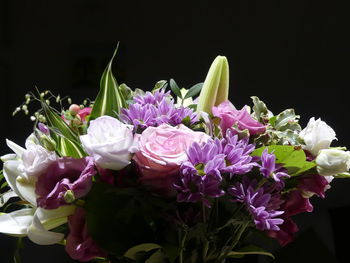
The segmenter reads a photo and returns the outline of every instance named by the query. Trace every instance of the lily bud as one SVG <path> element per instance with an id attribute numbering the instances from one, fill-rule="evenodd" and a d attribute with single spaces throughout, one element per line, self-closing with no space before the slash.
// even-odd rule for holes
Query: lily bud
<path id="1" fill-rule="evenodd" d="M 212 107 L 216 106 L 225 101 L 228 100 L 229 84 L 229 68 L 227 59 L 223 56 L 217 56 L 213 62 L 209 70 L 204 83 L 200 94 L 198 103 L 197 107 L 197 111 L 202 111 L 210 113 L 212 112 Z"/>

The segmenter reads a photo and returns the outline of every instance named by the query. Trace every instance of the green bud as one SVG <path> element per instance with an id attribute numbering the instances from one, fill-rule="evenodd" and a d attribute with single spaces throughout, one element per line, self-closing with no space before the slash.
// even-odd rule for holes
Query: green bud
<path id="1" fill-rule="evenodd" d="M 53 139 L 48 136 L 44 134 L 41 134 L 40 138 L 39 139 L 42 146 L 46 149 L 50 151 L 55 151 L 56 147 L 56 143 Z"/>
<path id="2" fill-rule="evenodd" d="M 67 190 L 64 195 L 64 198 L 65 202 L 69 203 L 73 203 L 75 200 L 75 196 L 73 191 L 71 190 Z"/>
<path id="3" fill-rule="evenodd" d="M 212 107 L 220 104 L 228 99 L 229 85 L 229 68 L 228 63 L 226 57 L 222 56 L 217 56 L 213 62 L 209 70 L 204 83 L 199 97 L 199 101 L 197 107 L 197 111 L 202 111 L 210 113 L 212 112 Z"/>

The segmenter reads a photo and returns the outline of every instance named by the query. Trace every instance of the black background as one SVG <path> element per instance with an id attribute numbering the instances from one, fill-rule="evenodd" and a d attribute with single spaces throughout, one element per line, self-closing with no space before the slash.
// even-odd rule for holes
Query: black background
<path id="1" fill-rule="evenodd" d="M 320 117 L 336 130 L 339 141 L 335 144 L 350 146 L 349 127 L 349 106 L 347 92 L 350 86 L 349 73 L 350 50 L 349 45 L 350 8 L 349 1 L 302 0 L 262 1 L 188 1 L 182 4 L 178 1 L 143 1 L 75 0 L 66 1 L 0 0 L 0 155 L 10 152 L 5 145 L 5 137 L 23 145 L 26 136 L 31 132 L 32 125 L 27 116 L 19 115 L 15 117 L 10 117 L 16 106 L 22 103 L 26 92 L 33 91 L 35 85 L 42 90 L 49 89 L 55 93 L 71 96 L 76 104 L 86 97 L 94 98 L 98 90 L 99 78 L 118 41 L 120 46 L 113 70 L 119 82 L 125 82 L 132 88 L 151 89 L 157 80 L 174 78 L 182 86 L 187 87 L 203 81 L 212 60 L 218 55 L 226 55 L 230 64 L 230 99 L 238 107 L 251 103 L 249 96 L 255 95 L 262 99 L 274 113 L 293 107 L 301 117 L 301 123 L 305 125 L 310 117 Z M 340 179 L 333 183 L 326 200 L 312 200 L 315 205 L 315 213 L 297 217 L 301 232 L 295 243 L 278 252 L 276 262 L 346 262 L 347 242 L 350 232 L 350 226 L 346 214 L 350 209 L 349 181 Z M 65 254 L 62 247 L 41 247 L 28 243 L 23 251 L 23 262 L 71 262 Z M 0 262 L 9 262 L 15 239 L 0 235 Z"/>

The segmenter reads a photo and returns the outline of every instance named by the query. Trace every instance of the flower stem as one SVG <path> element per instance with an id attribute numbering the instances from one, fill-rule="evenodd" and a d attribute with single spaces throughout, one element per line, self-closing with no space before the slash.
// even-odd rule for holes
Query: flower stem
<path id="1" fill-rule="evenodd" d="M 187 236 L 187 230 L 184 230 L 184 233 L 181 238 L 180 245 L 179 259 L 179 263 L 184 263 L 183 256 L 183 252 L 185 247 L 185 243 Z M 180 233 L 181 235 L 181 230 Z"/>

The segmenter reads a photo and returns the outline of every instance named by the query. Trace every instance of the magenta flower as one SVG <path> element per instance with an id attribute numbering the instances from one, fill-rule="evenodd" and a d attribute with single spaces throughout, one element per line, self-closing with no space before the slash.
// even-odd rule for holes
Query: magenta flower
<path id="1" fill-rule="evenodd" d="M 68 221 L 70 232 L 66 240 L 66 248 L 65 246 L 66 251 L 72 259 L 85 262 L 92 260 L 96 257 L 105 257 L 106 253 L 101 250 L 97 245 L 88 232 L 85 213 L 84 209 L 78 207 L 73 215 L 69 216 Z"/>
<path id="2" fill-rule="evenodd" d="M 280 230 L 276 231 L 273 230 L 267 231 L 267 235 L 273 238 L 277 239 L 277 240 L 281 246 L 286 246 L 286 245 L 294 240 L 294 233 L 298 232 L 299 230 L 297 226 L 293 220 L 291 218 L 287 217 L 288 218 L 283 218 L 284 221 L 282 225 L 279 225 Z"/>
<path id="3" fill-rule="evenodd" d="M 246 107 L 242 108 L 241 110 L 237 110 L 228 100 L 215 107 L 215 105 L 212 109 L 213 115 L 221 119 L 220 123 L 220 127 L 223 134 L 225 134 L 227 129 L 232 128 L 235 124 L 241 130 L 245 129 L 249 130 L 250 135 L 260 134 L 265 132 L 266 128 L 263 124 L 253 119 L 249 113 Z"/>
<path id="4" fill-rule="evenodd" d="M 315 194 L 320 197 L 325 198 L 325 192 L 328 188 L 329 187 L 329 183 L 327 179 L 323 176 L 316 174 L 312 174 L 314 175 L 305 175 L 301 176 L 300 181 L 299 179 L 298 189 L 302 191 L 303 195 L 307 196 L 311 196 Z"/>
<path id="5" fill-rule="evenodd" d="M 311 212 L 313 211 L 313 207 L 308 198 L 303 197 L 301 192 L 299 190 L 295 190 L 288 193 L 284 203 L 283 208 L 286 212 L 286 215 L 291 216 L 304 212 Z"/>
<path id="6" fill-rule="evenodd" d="M 48 167 L 47 172 L 39 176 L 36 185 L 37 202 L 40 207 L 47 209 L 54 209 L 67 204 L 64 197 L 67 191 L 69 190 L 73 193 L 75 198 L 80 198 L 86 195 L 89 191 L 92 185 L 92 176 L 96 174 L 94 163 L 92 157 L 87 157 L 80 159 L 76 159 L 68 157 L 63 157 L 54 162 Z"/>

